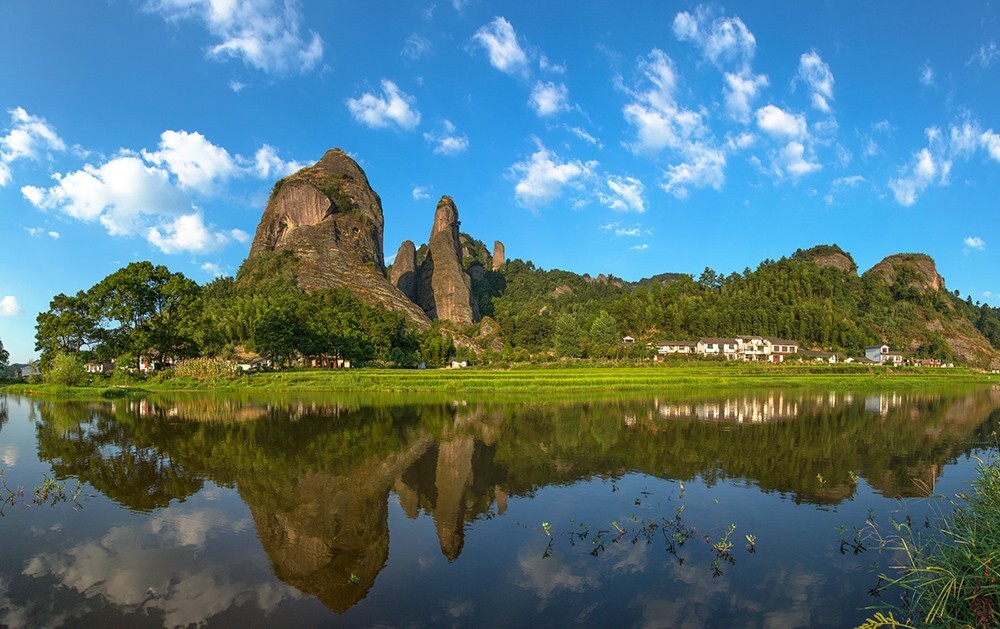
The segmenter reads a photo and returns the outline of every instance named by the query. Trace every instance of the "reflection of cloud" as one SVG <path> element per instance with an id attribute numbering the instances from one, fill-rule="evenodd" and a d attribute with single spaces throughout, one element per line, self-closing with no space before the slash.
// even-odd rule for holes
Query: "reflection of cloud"
<path id="1" fill-rule="evenodd" d="M 8 445 L 0 449 L 0 458 L 7 468 L 11 468 L 15 466 L 19 458 L 20 454 L 19 450 L 16 446 Z"/>
<path id="2" fill-rule="evenodd" d="M 539 554 L 524 548 L 518 556 L 518 564 L 522 572 L 521 576 L 516 582 L 518 586 L 531 590 L 540 598 L 547 599 L 560 590 L 566 590 L 572 592 L 579 593 L 589 589 L 595 589 L 600 585 L 599 580 L 593 570 L 590 575 L 582 576 L 573 573 L 571 567 L 555 556 L 544 558 Z"/>
<path id="3" fill-rule="evenodd" d="M 619 544 L 612 546 L 609 552 L 610 557 L 614 562 L 612 567 L 614 572 L 620 574 L 631 574 L 644 572 L 648 564 L 648 549 L 646 544 L 640 543 L 635 544 Z"/>
<path id="4" fill-rule="evenodd" d="M 30 577 L 55 576 L 65 587 L 78 591 L 89 599 L 99 595 L 109 604 L 120 607 L 123 613 L 163 613 L 166 626 L 199 624 L 237 604 L 243 605 L 253 600 L 262 611 L 269 614 L 283 599 L 299 597 L 299 593 L 290 587 L 274 582 L 269 565 L 263 555 L 212 553 L 213 543 L 226 533 L 246 531 L 250 524 L 244 519 L 232 519 L 219 510 L 178 506 L 159 512 L 154 518 L 137 525 L 112 527 L 102 538 L 82 543 L 65 551 L 38 554 L 28 561 L 22 573 Z"/>
<path id="5" fill-rule="evenodd" d="M 466 600 L 466 601 L 453 600 L 445 602 L 445 610 L 449 617 L 453 619 L 457 619 L 466 616 L 470 616 L 475 608 L 474 602 Z"/>

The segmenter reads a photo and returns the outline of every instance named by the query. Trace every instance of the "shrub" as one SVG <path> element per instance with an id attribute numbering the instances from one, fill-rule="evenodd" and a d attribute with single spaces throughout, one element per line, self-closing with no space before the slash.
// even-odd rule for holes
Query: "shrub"
<path id="1" fill-rule="evenodd" d="M 45 382 L 67 386 L 78 386 L 84 383 L 87 379 L 87 374 L 81 358 L 77 355 L 64 354 L 60 352 L 53 357 L 44 375 Z"/>
<path id="2" fill-rule="evenodd" d="M 219 378 L 233 378 L 237 375 L 231 363 L 223 358 L 202 357 L 181 361 L 174 367 L 175 376 L 191 378 L 198 380 L 213 380 Z"/>

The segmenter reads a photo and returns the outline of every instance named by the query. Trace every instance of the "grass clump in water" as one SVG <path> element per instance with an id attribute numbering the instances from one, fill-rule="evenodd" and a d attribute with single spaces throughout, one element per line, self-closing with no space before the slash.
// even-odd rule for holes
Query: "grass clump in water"
<path id="1" fill-rule="evenodd" d="M 979 478 L 973 482 L 968 492 L 958 495 L 952 512 L 933 525 L 931 534 L 920 535 L 908 522 L 894 524 L 899 531 L 898 544 L 889 544 L 904 553 L 906 563 L 898 567 L 902 574 L 888 583 L 882 589 L 901 587 L 907 592 L 906 622 L 898 620 L 891 614 L 878 614 L 869 619 L 862 627 L 973 627 L 988 628 L 1000 626 L 1000 462 L 995 461 L 981 466 Z"/>

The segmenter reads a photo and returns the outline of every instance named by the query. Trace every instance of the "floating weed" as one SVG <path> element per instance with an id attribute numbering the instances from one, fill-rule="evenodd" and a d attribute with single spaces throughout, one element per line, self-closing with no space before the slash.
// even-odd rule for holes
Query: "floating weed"
<path id="1" fill-rule="evenodd" d="M 23 486 L 11 488 L 3 478 L 4 471 L 0 468 L 0 517 L 4 517 L 6 508 L 14 508 L 19 502 L 29 508 L 35 505 L 49 504 L 53 506 L 60 503 L 70 503 L 72 510 L 81 510 L 83 506 L 80 500 L 82 493 L 82 487 L 78 482 L 74 489 L 67 494 L 65 482 L 61 482 L 44 474 L 42 483 L 34 488 L 31 503 L 25 499 L 25 490 Z M 92 497 L 93 493 L 87 496 Z"/>

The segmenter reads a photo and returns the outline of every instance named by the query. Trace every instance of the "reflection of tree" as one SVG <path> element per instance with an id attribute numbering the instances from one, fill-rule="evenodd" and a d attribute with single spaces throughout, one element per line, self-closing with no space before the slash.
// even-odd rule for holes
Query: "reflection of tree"
<path id="1" fill-rule="evenodd" d="M 0 394 L 0 431 L 2 431 L 3 427 L 9 419 L 8 408 L 8 402 L 6 397 Z"/>
<path id="2" fill-rule="evenodd" d="M 196 492 L 204 480 L 237 488 L 251 511 L 276 576 L 342 612 L 364 598 L 388 558 L 388 496 L 394 490 L 408 517 L 424 512 L 434 519 L 442 553 L 451 561 L 462 553 L 466 523 L 484 515 L 504 511 L 508 494 L 526 494 L 546 485 L 566 483 L 597 475 L 619 475 L 633 470 L 664 478 L 747 479 L 765 490 L 789 493 L 798 501 L 834 504 L 853 494 L 852 471 L 884 493 L 913 495 L 913 477 L 932 485 L 943 464 L 987 437 L 997 422 L 1000 391 L 978 390 L 963 394 L 908 394 L 876 399 L 871 396 L 755 393 L 719 401 L 703 397 L 546 403 L 457 403 L 435 399 L 419 403 L 365 396 L 233 396 L 163 397 L 139 402 L 39 404 L 38 440 L 40 457 L 50 460 L 59 476 L 75 475 L 132 509 L 152 509 Z M 703 409 L 710 409 L 717 418 L 709 422 Z"/>

